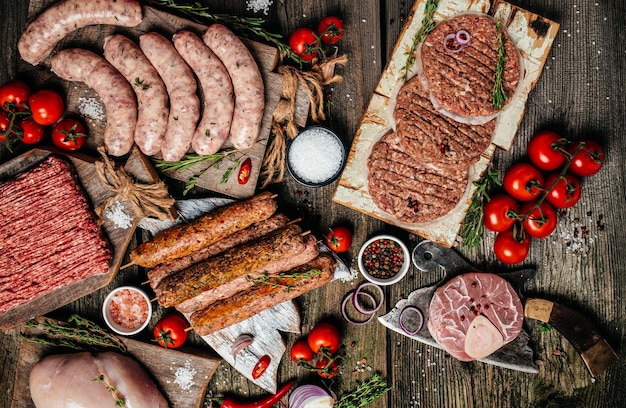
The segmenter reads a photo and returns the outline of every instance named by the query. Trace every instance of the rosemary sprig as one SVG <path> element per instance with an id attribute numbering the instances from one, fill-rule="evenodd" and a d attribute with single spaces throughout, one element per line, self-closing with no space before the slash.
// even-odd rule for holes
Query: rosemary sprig
<path id="1" fill-rule="evenodd" d="M 404 69 L 403 80 L 407 79 L 409 72 L 414 64 L 416 59 L 416 51 L 419 45 L 432 30 L 435 27 L 434 16 L 438 6 L 438 0 L 427 0 L 424 10 L 424 15 L 421 27 L 415 35 L 411 46 L 408 52 L 407 51 L 408 57 Z"/>
<path id="2" fill-rule="evenodd" d="M 264 284 L 269 285 L 273 288 L 278 287 L 282 287 L 286 288 L 288 292 L 291 290 L 291 286 L 280 281 L 286 279 L 305 279 L 313 276 L 322 274 L 324 272 L 319 269 L 312 269 L 305 272 L 301 272 L 281 273 L 274 275 L 269 275 L 266 273 L 261 274 L 260 276 L 256 278 L 246 277 L 246 281 L 250 282 L 256 285 Z"/>
<path id="3" fill-rule="evenodd" d="M 342 395 L 338 402 L 334 406 L 334 408 L 357 408 L 364 407 L 370 404 L 385 393 L 391 389 L 381 377 L 379 374 L 374 374 L 370 379 L 362 383 L 354 390 L 346 394 Z"/>
<path id="4" fill-rule="evenodd" d="M 489 192 L 496 186 L 503 185 L 499 178 L 500 172 L 496 169 L 488 169 L 481 179 L 473 183 L 477 188 L 473 196 L 465 218 L 462 224 L 461 229 L 459 234 L 461 238 L 461 245 L 468 249 L 476 248 L 482 240 L 484 229 L 483 223 L 484 215 L 484 206 L 489 199 Z"/>
<path id="5" fill-rule="evenodd" d="M 108 383 L 105 379 L 105 375 L 101 375 L 93 379 L 93 381 L 96 382 L 103 384 L 106 388 L 108 392 L 109 391 L 115 400 L 115 405 L 118 407 L 122 407 L 126 406 L 126 404 L 125 400 L 119 397 L 116 392 L 116 388 Z"/>
<path id="6" fill-rule="evenodd" d="M 503 106 L 508 97 L 503 87 L 503 74 L 506 55 L 502 31 L 502 23 L 497 21 L 496 26 L 498 49 L 498 58 L 494 74 L 494 86 L 492 94 L 492 103 L 495 109 L 502 109 Z"/>

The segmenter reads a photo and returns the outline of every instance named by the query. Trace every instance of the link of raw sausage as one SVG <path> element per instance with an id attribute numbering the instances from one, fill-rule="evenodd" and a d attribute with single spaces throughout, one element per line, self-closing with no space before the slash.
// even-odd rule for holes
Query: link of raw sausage
<path id="1" fill-rule="evenodd" d="M 137 114 L 137 106 L 135 94 L 126 80 L 117 70 L 102 57 L 90 51 L 77 48 L 63 49 L 51 58 L 51 70 L 57 75 L 65 80 L 82 82 L 97 92 L 105 107 L 106 113 L 106 124 L 104 130 L 104 143 L 109 154 L 116 156 L 121 156 L 129 152 L 133 144 L 133 136 L 136 124 Z"/>
<path id="2" fill-rule="evenodd" d="M 235 107 L 230 134 L 230 139 L 236 149 L 246 149 L 252 147 L 259 140 L 261 124 L 265 107 L 264 84 L 259 68 L 251 53 L 245 45 L 232 31 L 220 24 L 212 24 L 205 32 L 202 38 L 205 43 L 219 58 L 224 64 L 231 78 L 235 95 Z"/>
<path id="3" fill-rule="evenodd" d="M 18 41 L 18 49 L 22 58 L 32 65 L 36 65 L 43 61 L 52 51 L 56 45 L 60 41 L 68 34 L 78 29 L 89 25 L 104 24 L 133 27 L 141 23 L 143 16 L 141 5 L 138 0 L 93 0 L 89 1 L 79 0 L 63 0 L 54 4 L 42 12 L 33 22 L 28 25 Z"/>
<path id="4" fill-rule="evenodd" d="M 197 84 L 193 73 L 190 68 L 182 58 L 170 41 L 156 32 L 150 32 L 140 36 L 139 41 L 141 49 L 157 71 L 165 84 L 169 97 L 170 109 L 167 127 L 161 150 L 163 159 L 167 161 L 179 161 L 185 154 L 191 145 L 192 138 L 200 115 L 200 102 L 197 94 Z"/>
<path id="5" fill-rule="evenodd" d="M 214 53 L 204 43 L 198 36 L 188 30 L 182 30 L 173 35 L 174 46 L 196 75 L 202 88 L 204 96 L 203 114 L 194 134 L 192 141 L 193 150 L 199 155 L 208 155 L 216 153 L 228 138 L 231 126 L 234 108 L 234 97 L 231 79 L 224 65 Z"/>
<path id="6" fill-rule="evenodd" d="M 126 79 L 130 84 L 136 95 L 138 104 L 137 122 L 134 134 L 134 140 L 144 154 L 150 156 L 154 155 L 160 151 L 167 124 L 169 108 L 167 91 L 163 82 L 155 69 L 139 47 L 131 39 L 119 34 L 107 36 L 104 42 L 104 56 Z"/>

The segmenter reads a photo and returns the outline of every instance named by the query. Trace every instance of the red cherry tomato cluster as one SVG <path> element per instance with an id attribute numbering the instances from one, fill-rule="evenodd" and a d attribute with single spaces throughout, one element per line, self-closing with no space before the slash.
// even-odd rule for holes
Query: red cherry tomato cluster
<path id="1" fill-rule="evenodd" d="M 605 155 L 601 146 L 590 140 L 572 142 L 551 131 L 540 131 L 535 134 L 528 143 L 527 151 L 530 163 L 522 162 L 513 165 L 504 173 L 503 184 L 505 192 L 492 196 L 484 208 L 484 227 L 497 233 L 494 245 L 494 253 L 502 263 L 515 264 L 522 262 L 527 256 L 532 238 L 542 239 L 551 235 L 556 228 L 558 219 L 557 209 L 565 209 L 577 204 L 581 194 L 581 177 L 591 176 L 600 170 L 605 160 Z"/>
<path id="2" fill-rule="evenodd" d="M 321 377 L 329 379 L 335 377 L 339 370 L 339 363 L 341 358 L 338 353 L 341 343 L 341 336 L 339 331 L 336 326 L 328 322 L 320 322 L 314 326 L 305 339 L 297 340 L 290 349 L 290 359 L 303 367 L 315 372 Z"/>
<path id="3" fill-rule="evenodd" d="M 308 62 L 320 56 L 325 57 L 325 52 L 322 44 L 330 45 L 334 44 L 343 38 L 345 32 L 344 23 L 340 18 L 333 16 L 327 16 L 319 22 L 316 31 L 308 27 L 300 27 L 293 31 L 289 39 L 289 45 L 293 53 L 297 55 L 302 60 Z"/>

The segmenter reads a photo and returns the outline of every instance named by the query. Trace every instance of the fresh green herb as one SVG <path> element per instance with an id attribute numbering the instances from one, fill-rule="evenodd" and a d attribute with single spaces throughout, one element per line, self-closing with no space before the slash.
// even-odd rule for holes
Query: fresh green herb
<path id="1" fill-rule="evenodd" d="M 256 285 L 264 284 L 271 285 L 271 287 L 282 287 L 286 288 L 288 293 L 291 289 L 291 286 L 280 283 L 280 280 L 285 278 L 296 279 L 305 279 L 313 276 L 322 274 L 324 272 L 319 269 L 314 269 L 304 272 L 282 273 L 276 274 L 271 276 L 266 273 L 261 274 L 261 276 L 254 278 L 246 277 L 246 281 L 250 282 Z"/>
<path id="2" fill-rule="evenodd" d="M 370 379 L 362 383 L 354 390 L 346 394 L 342 395 L 338 402 L 334 406 L 334 408 L 358 408 L 367 406 L 390 390 L 385 381 L 381 378 L 379 374 L 374 374 Z"/>
<path id="3" fill-rule="evenodd" d="M 138 87 L 143 91 L 148 90 L 149 88 L 149 86 L 144 84 L 144 80 L 140 80 L 137 76 L 134 81 L 134 85 Z"/>
<path id="4" fill-rule="evenodd" d="M 106 382 L 104 375 L 101 375 L 97 377 L 92 380 L 99 383 L 102 383 L 111 394 L 115 400 L 115 405 L 118 407 L 123 407 L 126 405 L 125 401 L 116 394 L 116 390 L 115 387 Z"/>
<path id="5" fill-rule="evenodd" d="M 543 323 L 540 329 L 541 332 L 549 332 L 554 328 L 548 323 Z"/>
<path id="6" fill-rule="evenodd" d="M 504 44 L 501 21 L 496 24 L 498 48 L 498 58 L 494 74 L 494 86 L 492 94 L 493 106 L 497 109 L 502 109 L 503 106 L 508 97 L 503 87 L 503 74 L 506 54 Z"/>
<path id="7" fill-rule="evenodd" d="M 473 196 L 465 218 L 462 224 L 460 232 L 461 242 L 462 246 L 469 249 L 476 248 L 482 240 L 484 229 L 483 221 L 484 219 L 484 207 L 486 203 L 490 199 L 489 192 L 496 186 L 502 185 L 500 178 L 500 172 L 496 169 L 488 169 L 481 179 L 473 184 L 477 189 Z"/>
<path id="8" fill-rule="evenodd" d="M 415 62 L 417 49 L 427 35 L 432 31 L 435 26 L 434 15 L 438 7 L 438 0 L 427 0 L 424 10 L 424 15 L 421 27 L 415 35 L 411 46 L 408 52 L 407 51 L 408 57 L 404 69 L 403 79 L 406 80 L 411 69 Z"/>

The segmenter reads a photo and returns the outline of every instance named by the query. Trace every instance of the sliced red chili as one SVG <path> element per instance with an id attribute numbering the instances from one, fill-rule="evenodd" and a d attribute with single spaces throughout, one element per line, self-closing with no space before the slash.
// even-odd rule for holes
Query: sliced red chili
<path id="1" fill-rule="evenodd" d="M 238 401 L 234 399 L 230 398 L 225 398 L 222 403 L 220 407 L 223 408 L 270 408 L 281 400 L 289 391 L 295 384 L 295 381 L 290 381 L 279 388 L 275 394 L 271 394 L 256 400 L 244 402 L 245 401 Z"/>
<path id="2" fill-rule="evenodd" d="M 258 379 L 267 369 L 268 368 L 271 361 L 271 357 L 270 356 L 266 354 L 259 359 L 255 365 L 252 371 L 252 375 L 253 379 Z"/>
<path id="3" fill-rule="evenodd" d="M 246 158 L 246 159 L 241 165 L 239 169 L 237 179 L 239 184 L 243 185 L 247 183 L 250 177 L 252 164 L 250 158 Z"/>

